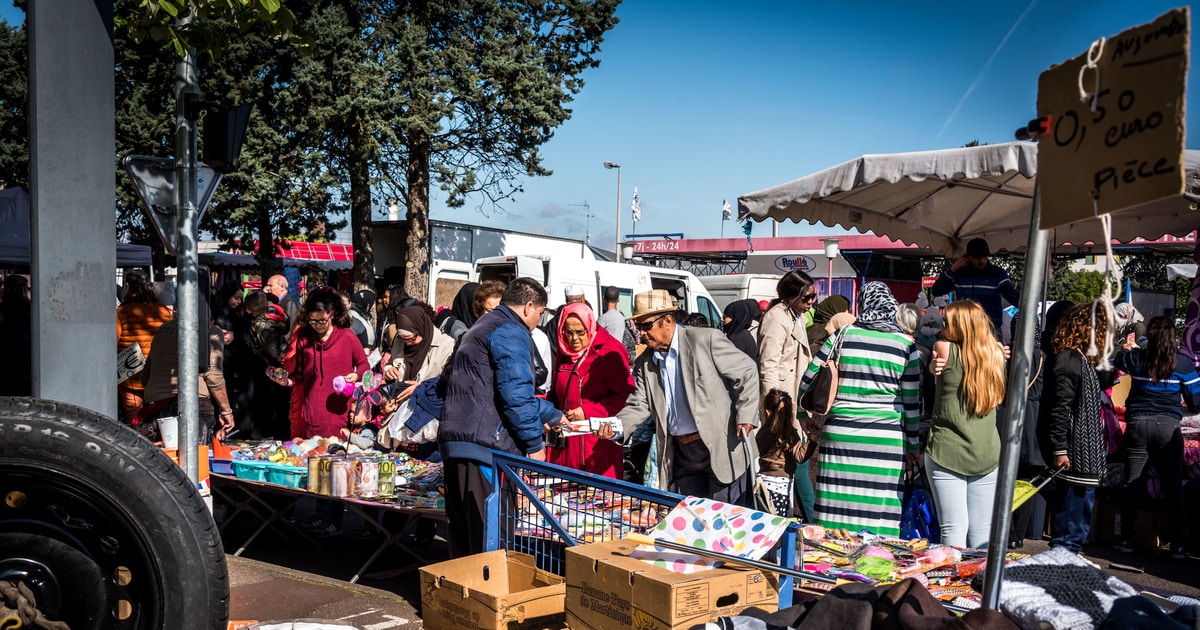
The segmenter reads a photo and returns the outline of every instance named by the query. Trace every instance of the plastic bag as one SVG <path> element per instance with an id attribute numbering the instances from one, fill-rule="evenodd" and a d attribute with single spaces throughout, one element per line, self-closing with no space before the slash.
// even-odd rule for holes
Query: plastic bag
<path id="1" fill-rule="evenodd" d="M 938 522 L 932 496 L 922 487 L 911 483 L 906 484 L 903 497 L 903 510 L 900 523 L 901 536 L 905 538 L 923 538 L 932 543 L 940 543 L 940 526 Z"/>

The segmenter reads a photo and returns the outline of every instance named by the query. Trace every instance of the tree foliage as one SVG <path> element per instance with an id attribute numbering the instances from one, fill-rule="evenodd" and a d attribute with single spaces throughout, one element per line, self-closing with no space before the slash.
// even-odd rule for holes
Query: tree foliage
<path id="1" fill-rule="evenodd" d="M 539 149 L 571 114 L 567 105 L 582 87 L 581 72 L 597 65 L 602 36 L 614 25 L 617 0 L 452 0 L 436 3 L 391 0 L 322 4 L 299 24 L 312 38 L 312 55 L 299 63 L 296 78 L 324 135 L 312 139 L 347 177 L 356 284 L 368 284 L 374 264 L 369 225 L 373 194 L 405 200 L 409 230 L 406 288 L 412 295 L 425 295 L 429 260 L 428 211 L 431 185 L 440 187 L 449 206 L 461 206 L 471 194 L 480 194 L 485 212 L 520 191 L 519 177 L 550 175 L 542 165 Z"/>
<path id="2" fill-rule="evenodd" d="M 127 0 L 118 3 L 118 12 L 114 19 L 115 27 L 126 32 L 133 41 L 138 43 L 155 42 L 169 46 L 181 58 L 189 47 L 212 56 L 221 56 L 231 33 L 254 33 L 270 39 L 285 40 L 291 37 L 296 26 L 296 14 L 281 0 Z M 304 44 L 301 36 L 298 43 Z"/>
<path id="3" fill-rule="evenodd" d="M 27 96 L 27 57 L 26 30 L 23 25 L 14 26 L 0 21 L 0 76 L 5 78 L 0 84 L 0 129 L 6 130 L 0 140 L 0 180 L 7 186 L 19 186 L 28 188 L 29 176 L 28 127 L 26 110 Z"/>
<path id="4" fill-rule="evenodd" d="M 197 66 L 202 99 L 255 105 L 238 172 L 226 175 L 201 226 L 231 244 L 248 237 L 268 244 L 277 235 L 338 229 L 339 218 L 349 210 L 357 285 L 370 284 L 374 265 L 370 229 L 372 196 L 403 198 L 410 228 L 406 287 L 412 295 L 425 295 L 429 257 L 428 209 L 431 185 L 439 187 L 451 207 L 477 197 L 486 214 L 520 191 L 520 177 L 550 175 L 539 150 L 571 115 L 569 104 L 582 87 L 582 72 L 599 64 L 600 42 L 615 23 L 616 0 L 447 0 L 435 4 L 410 0 L 312 0 L 284 6 L 277 0 L 126 0 L 117 2 L 113 33 L 116 52 L 117 156 L 135 154 L 165 157 L 174 155 L 174 54 L 163 55 L 164 42 L 178 54 L 192 45 L 208 53 Z M 117 203 L 119 232 L 135 241 L 153 241 L 132 185 L 121 172 Z M 8 31 L 0 41 L 0 65 L 11 60 L 14 70 L 26 67 L 22 44 Z M 17 173 L 8 149 L 27 144 L 19 140 L 0 145 L 0 169 Z M 309 48 L 279 45 L 292 31 L 304 32 Z M 24 104 L 21 97 L 0 93 L 0 105 Z M 174 19 L 194 8 L 192 23 L 183 25 Z"/>

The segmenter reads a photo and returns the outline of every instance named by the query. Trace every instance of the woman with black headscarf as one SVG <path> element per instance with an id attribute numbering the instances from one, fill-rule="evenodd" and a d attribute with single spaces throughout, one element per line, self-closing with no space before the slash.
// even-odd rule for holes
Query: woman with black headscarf
<path id="1" fill-rule="evenodd" d="M 876 281 L 865 284 L 861 293 L 858 320 L 823 343 L 801 381 L 800 396 L 812 386 L 820 366 L 836 352 L 839 377 L 836 395 L 821 436 L 821 458 L 818 476 L 815 520 L 826 527 L 853 530 L 867 529 L 879 535 L 897 536 L 900 532 L 902 482 L 906 461 L 913 470 L 919 463 L 918 423 L 919 419 L 919 359 L 915 342 L 901 331 L 893 320 L 899 305 L 886 284 Z"/>
<path id="2" fill-rule="evenodd" d="M 481 284 L 475 282 L 471 282 L 462 286 L 452 302 L 450 314 L 446 319 L 439 324 L 440 330 L 448 335 L 456 342 L 474 323 L 476 319 L 473 309 L 473 301 Z"/>
<path id="3" fill-rule="evenodd" d="M 850 301 L 842 295 L 831 295 L 820 302 L 813 308 L 813 323 L 807 327 L 806 331 L 809 342 L 814 352 L 835 330 L 851 323 L 856 319 L 850 312 Z"/>
<path id="4" fill-rule="evenodd" d="M 757 363 L 758 359 L 757 340 L 750 329 L 755 320 L 755 315 L 761 312 L 756 301 L 751 299 L 744 299 L 729 303 L 725 308 L 723 314 L 723 330 L 732 343 Z"/>
<path id="5" fill-rule="evenodd" d="M 455 341 L 436 328 L 427 310 L 421 306 L 409 306 L 399 310 L 395 317 L 395 336 L 394 347 L 389 364 L 382 371 L 387 380 L 407 383 L 408 387 L 400 395 L 400 400 L 407 399 L 417 384 L 432 377 L 440 375 L 453 353 Z"/>

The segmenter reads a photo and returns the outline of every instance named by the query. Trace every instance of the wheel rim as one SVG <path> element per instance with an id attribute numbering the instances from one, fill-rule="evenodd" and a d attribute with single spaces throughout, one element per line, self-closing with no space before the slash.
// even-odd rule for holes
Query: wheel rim
<path id="1" fill-rule="evenodd" d="M 0 579 L 22 579 L 33 590 L 39 609 L 47 619 L 65 621 L 72 627 L 96 627 L 117 629 L 158 628 L 165 595 L 161 568 L 155 558 L 147 533 L 107 489 L 66 472 L 43 466 L 4 463 L 0 465 Z"/>

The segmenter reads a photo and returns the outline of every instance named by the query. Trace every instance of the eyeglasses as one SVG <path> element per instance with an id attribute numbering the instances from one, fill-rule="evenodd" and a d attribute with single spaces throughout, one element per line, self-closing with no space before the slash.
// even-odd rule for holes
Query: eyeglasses
<path id="1" fill-rule="evenodd" d="M 576 330 L 568 329 L 564 329 L 564 335 L 568 337 L 587 337 L 587 331 L 582 329 Z"/>
<path id="2" fill-rule="evenodd" d="M 406 343 L 412 342 L 416 339 L 416 335 L 410 335 L 406 336 L 398 336 L 398 338 L 401 342 Z"/>
<path id="3" fill-rule="evenodd" d="M 308 319 L 307 323 L 311 325 L 322 325 L 330 323 L 331 319 L 327 317 L 322 319 Z"/>
<path id="4" fill-rule="evenodd" d="M 648 332 L 653 329 L 653 328 L 657 322 L 667 316 L 667 314 L 663 314 L 651 320 L 645 322 L 641 322 L 636 324 L 637 329 L 643 332 Z"/>
<path id="5" fill-rule="evenodd" d="M 800 296 L 796 299 L 802 302 L 813 302 L 817 297 L 817 293 L 814 292 L 812 293 Z"/>

